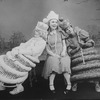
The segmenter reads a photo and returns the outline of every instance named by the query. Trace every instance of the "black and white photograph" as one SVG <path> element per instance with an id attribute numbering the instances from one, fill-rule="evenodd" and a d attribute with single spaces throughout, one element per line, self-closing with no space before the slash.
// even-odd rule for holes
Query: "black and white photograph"
<path id="1" fill-rule="evenodd" d="M 80 100 L 85 99 L 85 100 L 89 99 L 91 100 L 100 99 L 100 0 L 0 0 L 0 99 L 3 100 Z"/>

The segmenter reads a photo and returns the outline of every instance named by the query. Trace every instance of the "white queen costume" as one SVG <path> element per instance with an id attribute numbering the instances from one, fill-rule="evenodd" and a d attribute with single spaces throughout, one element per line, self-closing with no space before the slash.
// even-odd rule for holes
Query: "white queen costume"
<path id="1" fill-rule="evenodd" d="M 16 88 L 13 89 L 15 90 L 10 91 L 10 94 L 16 94 L 23 91 L 24 89 L 22 85 L 21 84 L 26 80 L 28 76 L 28 72 L 33 68 L 31 67 L 35 67 L 37 65 L 34 63 L 39 63 L 39 59 L 38 58 L 42 53 L 44 50 L 46 45 L 46 41 L 43 39 L 45 34 L 46 35 L 47 35 L 47 31 L 48 27 L 47 25 L 41 22 L 38 22 L 36 27 L 35 30 L 35 36 L 25 43 L 21 43 L 20 46 L 13 48 L 12 51 L 8 51 L 5 55 L 1 55 L 0 58 L 0 90 L 4 90 L 6 86 L 4 85 L 5 83 L 10 84 L 15 84 Z"/>

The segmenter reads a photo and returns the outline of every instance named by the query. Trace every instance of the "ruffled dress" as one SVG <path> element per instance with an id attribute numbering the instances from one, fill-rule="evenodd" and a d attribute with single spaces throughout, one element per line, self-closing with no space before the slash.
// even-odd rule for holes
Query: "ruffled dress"
<path id="1" fill-rule="evenodd" d="M 62 74 L 64 72 L 66 72 L 71 73 L 70 66 L 70 58 L 66 52 L 66 56 L 64 57 L 59 58 L 52 56 L 48 54 L 47 59 L 45 63 L 45 67 L 44 65 L 42 76 L 46 79 L 48 79 L 48 78 L 52 72 L 57 72 L 55 73 Z M 60 31 L 56 31 L 56 33 L 50 34 L 48 34 L 47 45 L 50 51 L 52 51 L 54 53 L 59 55 L 60 57 L 63 49 L 63 45 L 62 40 L 64 38 L 61 32 Z"/>

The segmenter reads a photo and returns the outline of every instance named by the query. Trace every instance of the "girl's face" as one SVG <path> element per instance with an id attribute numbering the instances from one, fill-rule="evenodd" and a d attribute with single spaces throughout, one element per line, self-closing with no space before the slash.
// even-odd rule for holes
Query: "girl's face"
<path id="1" fill-rule="evenodd" d="M 54 30 L 58 27 L 58 21 L 56 19 L 52 19 L 51 21 L 50 19 L 50 28 Z"/>
<path id="2" fill-rule="evenodd" d="M 73 34 L 74 34 L 74 30 L 71 26 L 67 28 L 69 29 L 68 30 Z"/>

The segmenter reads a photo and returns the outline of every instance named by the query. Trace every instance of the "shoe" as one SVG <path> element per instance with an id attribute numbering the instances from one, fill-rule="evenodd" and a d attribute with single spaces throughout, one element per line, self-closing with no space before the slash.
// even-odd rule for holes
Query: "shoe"
<path id="1" fill-rule="evenodd" d="M 67 94 L 71 89 L 71 84 L 68 84 L 66 89 L 64 90 L 64 94 Z"/>
<path id="2" fill-rule="evenodd" d="M 66 94 L 70 91 L 69 90 L 65 89 L 64 92 L 64 94 Z"/>
<path id="3" fill-rule="evenodd" d="M 0 82 L 0 91 L 6 90 L 5 89 L 5 88 L 2 82 Z"/>
<path id="4" fill-rule="evenodd" d="M 49 85 L 50 86 L 50 90 L 54 95 L 56 93 L 55 89 L 53 84 Z"/>
<path id="5" fill-rule="evenodd" d="M 11 91 L 9 93 L 13 95 L 20 93 L 24 91 L 24 87 L 20 84 L 18 85 L 16 85 L 18 86 Z"/>
<path id="6" fill-rule="evenodd" d="M 100 86 L 99 82 L 95 84 L 95 88 L 96 92 L 100 92 Z"/>
<path id="7" fill-rule="evenodd" d="M 75 91 L 73 92 L 77 91 L 77 83 L 75 83 L 72 87 L 72 91 Z"/>
<path id="8" fill-rule="evenodd" d="M 55 90 L 51 90 L 52 94 L 55 94 L 57 92 Z"/>

